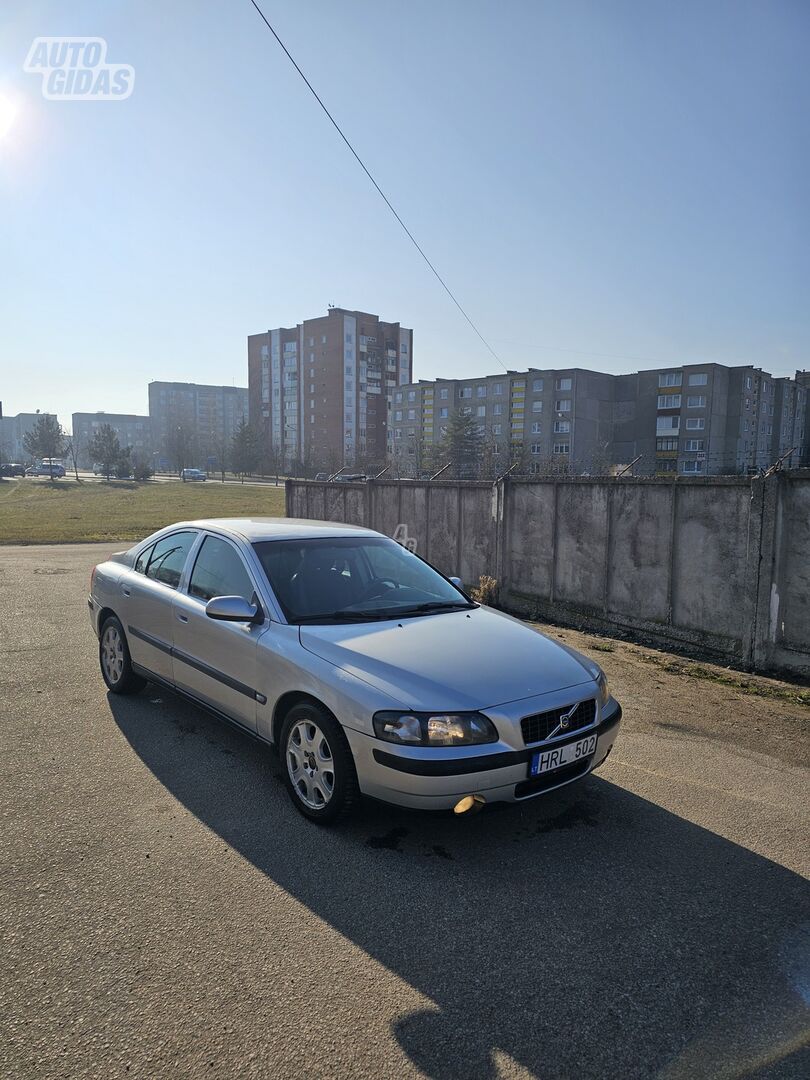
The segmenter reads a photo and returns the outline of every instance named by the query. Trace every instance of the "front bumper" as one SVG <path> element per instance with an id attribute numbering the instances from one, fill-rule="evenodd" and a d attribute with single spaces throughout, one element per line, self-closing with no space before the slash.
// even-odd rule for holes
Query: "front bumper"
<path id="1" fill-rule="evenodd" d="M 414 753 L 413 748 L 403 748 L 350 729 L 344 729 L 354 756 L 361 791 L 365 794 L 396 805 L 433 810 L 450 809 L 466 794 L 480 794 L 488 802 L 501 801 L 510 802 L 523 801 L 585 777 L 606 759 L 618 734 L 622 713 L 619 703 L 611 699 L 605 707 L 597 724 L 553 742 L 555 749 L 595 733 L 598 739 L 593 754 L 581 761 L 532 779 L 529 774 L 530 759 L 539 750 L 547 749 L 547 744 L 537 744 L 518 750 L 487 752 L 487 747 L 475 747 L 476 752 L 443 756 Z"/>

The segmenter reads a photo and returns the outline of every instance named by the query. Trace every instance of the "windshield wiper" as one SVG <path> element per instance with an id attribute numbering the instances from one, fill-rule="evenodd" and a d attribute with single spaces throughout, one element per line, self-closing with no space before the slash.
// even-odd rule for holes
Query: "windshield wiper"
<path id="1" fill-rule="evenodd" d="M 417 615 L 424 614 L 455 610 L 471 609 L 479 605 L 465 601 L 452 602 L 432 601 L 405 608 L 397 609 L 389 609 L 388 618 L 395 618 L 401 616 Z"/>
<path id="2" fill-rule="evenodd" d="M 353 622 L 374 621 L 391 618 L 391 614 L 374 611 L 357 611 L 344 610 L 332 612 L 306 615 L 299 616 L 293 620 L 298 624 L 328 622 Z"/>

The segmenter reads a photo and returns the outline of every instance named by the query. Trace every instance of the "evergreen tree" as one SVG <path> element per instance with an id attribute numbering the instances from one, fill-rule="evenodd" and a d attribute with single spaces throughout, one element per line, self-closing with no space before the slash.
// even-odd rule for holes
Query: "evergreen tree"
<path id="1" fill-rule="evenodd" d="M 25 451 L 37 460 L 52 459 L 61 455 L 65 440 L 65 434 L 55 415 L 43 414 L 38 417 L 33 428 L 24 434 L 23 443 Z M 51 479 L 53 479 L 53 471 L 51 467 Z"/>
<path id="2" fill-rule="evenodd" d="M 232 460 L 234 472 L 240 475 L 244 483 L 244 476 L 255 472 L 261 457 L 258 438 L 255 431 L 243 418 L 232 440 Z"/>
<path id="3" fill-rule="evenodd" d="M 477 475 L 481 462 L 483 438 L 477 421 L 468 413 L 460 409 L 454 412 L 450 418 L 440 446 L 445 461 L 451 461 L 456 477 Z"/>
<path id="4" fill-rule="evenodd" d="M 121 447 L 116 431 L 108 424 L 102 424 L 92 436 L 89 446 L 89 455 L 93 462 L 101 465 L 107 479 L 115 472 L 120 471 L 124 460 L 128 455 L 128 447 L 126 451 Z"/>

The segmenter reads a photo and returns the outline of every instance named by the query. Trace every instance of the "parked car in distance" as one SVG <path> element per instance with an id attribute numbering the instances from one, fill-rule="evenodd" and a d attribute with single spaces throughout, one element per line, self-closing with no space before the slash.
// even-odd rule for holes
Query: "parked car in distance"
<path id="1" fill-rule="evenodd" d="M 354 474 L 339 474 L 333 477 L 333 482 L 342 482 L 346 483 L 353 482 L 361 482 L 366 480 L 366 475 L 361 473 L 356 473 Z"/>
<path id="2" fill-rule="evenodd" d="M 521 802 L 585 777 L 607 758 L 619 730 L 621 707 L 610 695 L 605 675 L 595 662 L 500 611 L 473 603 L 456 579 L 448 578 L 391 539 L 367 529 L 333 523 L 258 518 L 198 520 L 169 526 L 94 568 L 88 601 L 91 623 L 98 637 L 101 675 L 112 694 L 131 694 L 153 681 L 175 691 L 278 749 L 286 786 L 296 807 L 308 818 L 325 824 L 339 818 L 363 794 L 403 806 L 464 813 L 488 802 Z"/>
<path id="3" fill-rule="evenodd" d="M 321 482 L 328 481 L 329 477 L 329 474 L 324 472 L 320 472 L 316 474 L 314 479 Z"/>
<path id="4" fill-rule="evenodd" d="M 41 464 L 32 466 L 25 470 L 25 476 L 30 477 L 51 477 L 60 478 L 66 476 L 66 471 L 64 466 L 60 464 L 55 464 L 51 465 L 45 464 Z"/>
<path id="5" fill-rule="evenodd" d="M 184 481 L 207 481 L 207 475 L 204 471 L 194 468 L 187 468 L 182 470 L 181 475 L 181 479 Z"/>
<path id="6" fill-rule="evenodd" d="M 0 476 L 17 477 L 25 476 L 26 470 L 22 464 L 18 463 L 6 463 L 4 464 L 0 464 Z"/>

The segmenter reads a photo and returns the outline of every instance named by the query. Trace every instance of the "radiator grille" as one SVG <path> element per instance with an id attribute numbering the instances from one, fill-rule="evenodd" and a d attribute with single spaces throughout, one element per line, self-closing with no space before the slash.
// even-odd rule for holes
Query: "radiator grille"
<path id="1" fill-rule="evenodd" d="M 566 727 L 560 727 L 560 718 L 569 712 L 572 706 L 564 706 L 545 712 L 531 715 L 523 718 L 521 722 L 521 728 L 524 740 L 527 745 L 547 740 L 555 729 L 560 729 L 555 733 L 559 736 L 590 726 L 595 719 L 596 703 L 593 699 L 579 703 L 567 722 Z"/>

